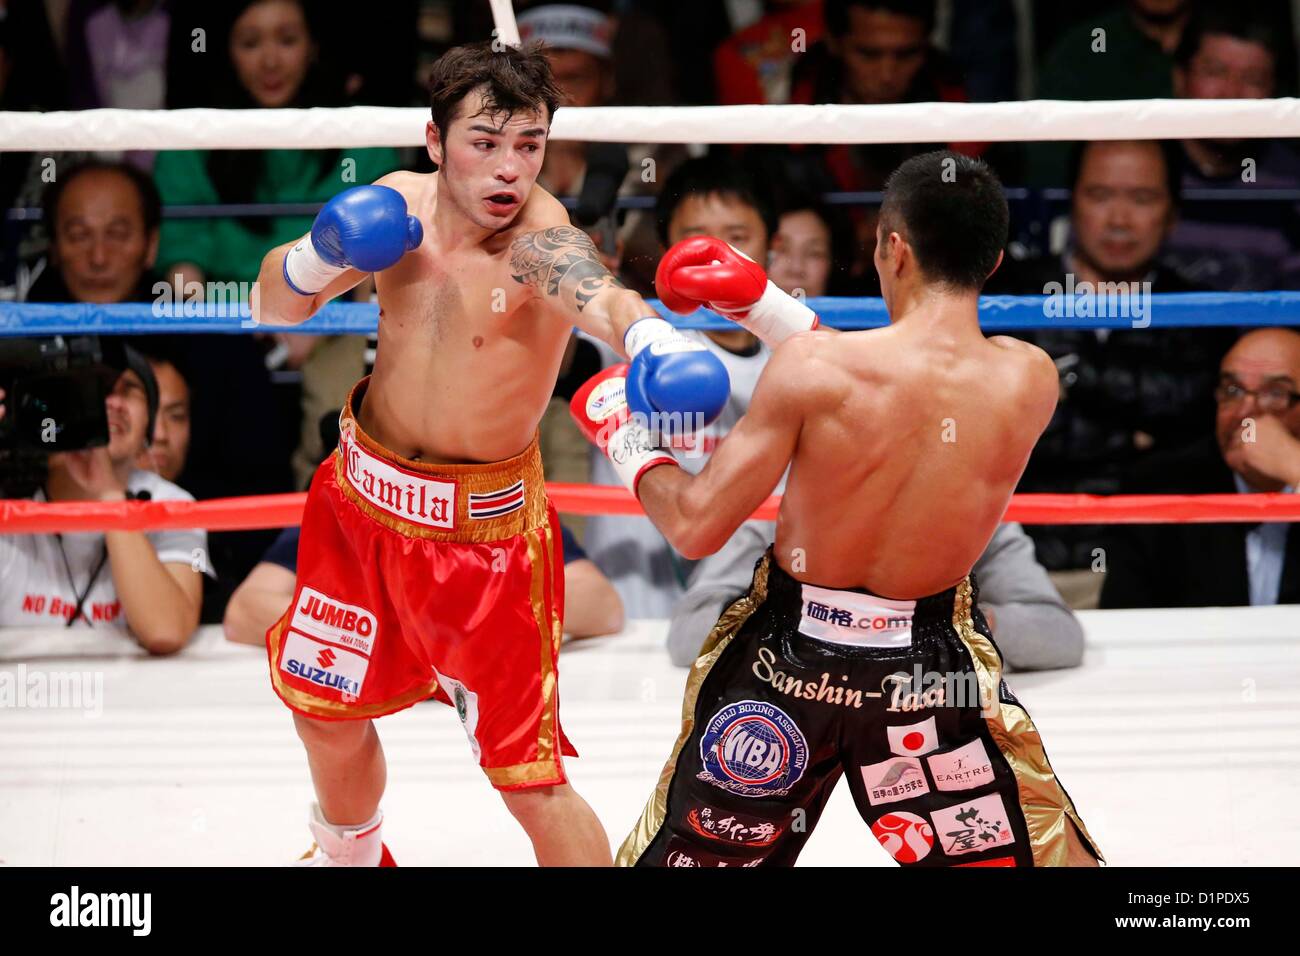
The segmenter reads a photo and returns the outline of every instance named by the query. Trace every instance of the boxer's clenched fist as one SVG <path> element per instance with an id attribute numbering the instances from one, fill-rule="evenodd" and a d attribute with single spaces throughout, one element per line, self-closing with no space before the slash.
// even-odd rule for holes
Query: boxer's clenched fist
<path id="1" fill-rule="evenodd" d="M 303 237 L 285 256 L 283 274 L 290 287 L 301 295 L 314 295 L 349 268 L 371 273 L 391 267 L 407 252 L 419 246 L 423 238 L 423 228 L 417 217 L 408 215 L 406 202 L 401 193 L 387 186 L 361 185 L 344 191 L 333 197 L 319 212 L 309 235 Z"/>
<path id="2" fill-rule="evenodd" d="M 669 249 L 660 261 L 656 274 L 656 291 L 664 305 L 677 314 L 687 314 L 702 306 L 733 320 L 773 347 L 796 333 L 816 328 L 819 320 L 813 311 L 771 283 L 761 266 L 721 239 L 701 235 L 682 240 Z"/>
<path id="3" fill-rule="evenodd" d="M 624 346 L 631 359 L 627 373 L 627 401 L 630 411 L 641 416 L 649 429 L 668 435 L 685 435 L 709 425 L 719 416 L 730 394 L 729 375 L 721 360 L 698 341 L 684 335 L 669 323 L 657 317 L 647 317 L 634 322 L 625 333 Z"/>
<path id="4" fill-rule="evenodd" d="M 624 363 L 605 369 L 587 381 L 575 394 L 570 404 L 571 413 L 581 432 L 607 456 L 621 480 L 635 496 L 640 477 L 652 467 L 663 464 L 676 464 L 675 458 L 668 452 L 660 448 L 642 419 L 632 413 L 628 406 L 626 393 L 628 365 Z"/>

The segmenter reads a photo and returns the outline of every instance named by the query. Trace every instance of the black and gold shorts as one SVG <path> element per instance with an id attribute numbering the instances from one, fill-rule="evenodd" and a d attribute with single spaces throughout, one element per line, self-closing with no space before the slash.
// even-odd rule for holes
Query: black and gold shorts
<path id="1" fill-rule="evenodd" d="M 887 600 L 863 591 L 821 588 L 796 581 L 778 566 L 770 550 L 757 564 L 750 591 L 726 608 L 706 641 L 688 679 L 680 737 L 638 824 L 618 852 L 618 864 L 650 866 L 793 865 L 842 773 L 847 776 L 855 804 L 876 838 L 899 864 L 911 866 L 1049 866 L 1067 863 L 1071 828 L 1078 836 L 1077 845 L 1101 859 L 1068 795 L 1053 772 L 1033 722 L 1002 679 L 1002 661 L 977 602 L 977 588 L 970 578 L 948 591 L 914 601 Z"/>

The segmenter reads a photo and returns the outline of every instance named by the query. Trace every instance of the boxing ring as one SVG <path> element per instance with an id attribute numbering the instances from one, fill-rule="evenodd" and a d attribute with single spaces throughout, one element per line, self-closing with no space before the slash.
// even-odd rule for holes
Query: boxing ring
<path id="1" fill-rule="evenodd" d="M 263 651 L 226 643 L 217 628 L 203 628 L 185 652 L 160 660 L 87 631 L 0 630 L 0 680 L 81 674 L 98 705 L 79 709 L 16 705 L 0 716 L 0 863 L 12 865 L 260 865 L 286 862 L 304 849 L 303 810 L 312 798 L 304 753 L 285 709 L 268 687 Z M 1226 609 L 1080 612 L 1088 643 L 1084 664 L 1075 670 L 1011 674 L 1011 684 L 1035 716 L 1056 769 L 1112 864 L 1260 866 L 1291 863 L 1300 847 L 1300 823 L 1289 810 L 1300 797 L 1300 606 Z M 552 138 L 615 142 L 732 143 L 1005 141 L 1155 138 L 1300 136 L 1300 101 L 1203 101 L 564 109 L 556 116 Z M 560 678 L 564 725 L 583 757 L 565 765 L 617 843 L 635 819 L 677 732 L 685 672 L 672 667 L 664 649 L 665 622 L 640 620 L 621 633 L 565 648 Z M 382 721 L 389 768 L 386 840 L 401 864 L 532 864 L 532 851 L 468 752 L 463 731 L 447 708 L 421 704 Z M 350 147 L 420 145 L 427 114 L 423 109 L 350 108 L 337 110 L 127 111 L 0 115 L 5 150 Z M 301 520 L 302 494 L 191 503 L 49 504 L 0 500 L 0 533 L 201 526 L 213 530 L 279 527 Z M 1300 520 L 1300 500 L 1290 495 L 1116 497 L 1025 495 L 1016 498 L 1006 520 L 1047 523 Z M 255 312 L 189 306 L 0 304 L 0 335 L 211 331 L 241 334 L 259 329 Z M 1300 324 L 1300 293 L 1152 295 L 1152 335 L 1165 326 Z M 801 859 L 801 865 L 892 865 L 840 787 Z M 986 329 L 1129 327 L 1130 318 L 1046 319 L 1041 296 L 984 298 L 981 317 Z M 636 502 L 619 488 L 551 487 L 561 512 L 637 514 Z M 376 327 L 376 306 L 335 303 L 290 333 L 362 333 Z M 875 300 L 812 300 L 827 324 L 856 329 L 884 323 L 883 305 Z M 726 327 L 717 317 L 697 315 L 677 324 Z M 57 635 L 62 652 L 50 658 L 49 641 Z"/>
<path id="2" fill-rule="evenodd" d="M 20 708 L 0 718 L 0 865 L 275 865 L 292 859 L 304 850 L 302 817 L 312 797 L 304 752 L 282 703 L 268 691 L 264 651 L 226 642 L 217 627 L 204 627 L 187 650 L 172 659 L 144 659 L 143 652 L 109 657 L 90 632 L 0 631 L 0 670 L 102 673 L 102 712 Z M 1237 866 L 1290 865 L 1300 849 L 1300 819 L 1288 811 L 1300 796 L 1300 607 L 1079 612 L 1088 641 L 1084 664 L 1075 670 L 1010 674 L 1009 681 L 1035 717 L 1052 760 L 1112 865 Z M 560 670 L 562 718 L 582 757 L 565 763 L 574 782 L 618 842 L 636 818 L 678 730 L 685 671 L 671 666 L 664 649 L 664 621 L 635 621 L 622 633 L 565 647 Z M 429 702 L 384 719 L 380 726 L 389 765 L 385 838 L 401 865 L 533 865 L 532 848 L 471 758 L 462 729 L 449 708 Z M 895 866 L 859 818 L 845 787 L 840 786 L 800 859 L 800 866 Z M 53 636 L 65 644 L 78 633 L 83 641 L 56 659 L 41 656 Z"/>

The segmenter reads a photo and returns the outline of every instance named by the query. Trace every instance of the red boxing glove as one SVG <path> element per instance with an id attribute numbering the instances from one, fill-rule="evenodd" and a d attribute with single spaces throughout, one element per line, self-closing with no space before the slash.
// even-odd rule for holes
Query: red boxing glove
<path id="1" fill-rule="evenodd" d="M 672 454 L 660 448 L 643 422 L 628 409 L 626 398 L 626 377 L 629 365 L 623 363 L 603 370 L 578 389 L 570 403 L 571 414 L 584 436 L 604 453 L 625 485 L 635 496 L 640 478 L 649 468 L 665 464 L 678 465 Z"/>
<path id="2" fill-rule="evenodd" d="M 688 314 L 703 305 L 719 313 L 752 332 L 773 348 L 792 335 L 816 328 L 820 321 L 814 312 L 770 282 L 760 265 L 724 241 L 714 237 L 698 236 L 679 241 L 662 256 L 656 274 L 656 291 L 664 305 L 677 314 Z"/>
<path id="3" fill-rule="evenodd" d="M 760 299 L 769 281 L 763 268 L 722 240 L 708 236 L 697 236 L 685 239 L 673 245 L 662 258 L 657 268 L 655 283 L 658 296 L 670 310 L 679 314 L 688 314 L 703 305 L 712 308 L 714 303 L 730 311 L 746 310 Z"/>

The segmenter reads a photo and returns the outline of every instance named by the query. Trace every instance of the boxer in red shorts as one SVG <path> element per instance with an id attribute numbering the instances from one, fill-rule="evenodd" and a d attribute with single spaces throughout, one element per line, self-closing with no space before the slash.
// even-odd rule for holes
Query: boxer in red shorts
<path id="1" fill-rule="evenodd" d="M 557 661 L 563 609 L 563 573 L 557 519 L 546 497 L 536 437 L 574 324 L 630 356 L 629 406 L 670 426 L 698 427 L 717 417 L 729 393 L 725 369 L 709 351 L 679 334 L 609 272 L 558 201 L 534 185 L 559 97 L 545 57 L 537 48 L 493 50 L 487 43 L 451 50 L 434 65 L 431 78 L 432 119 L 425 132 L 435 174 L 396 173 L 338 194 L 321 210 L 309 235 L 268 252 L 259 277 L 255 316 L 267 324 L 298 324 L 373 273 L 380 305 L 379 340 L 373 375 L 356 385 L 341 416 L 341 445 L 314 476 L 304 515 L 294 602 L 266 636 L 272 685 L 291 710 L 307 753 L 318 801 L 309 824 L 317 843 L 302 862 L 308 865 L 391 865 L 381 834 L 385 762 L 373 719 L 432 696 L 455 706 L 475 757 L 531 840 L 542 865 L 608 865 L 610 844 L 597 818 L 566 781 L 562 757 L 576 755 L 559 726 Z"/>

